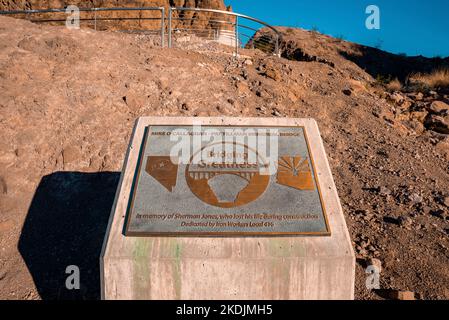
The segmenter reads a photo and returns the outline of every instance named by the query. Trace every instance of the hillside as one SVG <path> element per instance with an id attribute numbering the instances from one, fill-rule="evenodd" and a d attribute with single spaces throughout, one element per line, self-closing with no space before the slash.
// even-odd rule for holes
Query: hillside
<path id="1" fill-rule="evenodd" d="M 222 10 L 227 10 L 227 8 L 224 4 L 223 0 L 139 0 L 135 1 L 113 0 L 91 0 L 87 1 L 77 0 L 50 0 L 45 1 L 39 0 L 1 0 L 0 5 L 0 10 L 16 10 L 35 9 L 58 8 L 63 8 L 69 5 L 76 5 L 80 7 L 88 7 L 86 8 L 95 7 L 99 8 L 120 7 L 126 6 L 129 7 L 143 7 L 162 6 L 168 8 L 169 6 L 174 7 L 188 7 L 211 8 Z"/>
<path id="2" fill-rule="evenodd" d="M 414 291 L 419 299 L 449 299 L 449 273 L 447 266 L 449 255 L 449 139 L 447 130 L 449 123 L 449 97 L 444 89 L 419 92 L 388 92 L 369 69 L 363 67 L 364 51 L 370 50 L 370 59 L 382 65 L 390 63 L 390 54 L 303 30 L 283 29 L 282 58 L 268 56 L 257 50 L 243 49 L 239 60 L 232 57 L 230 48 L 198 40 L 186 49 L 162 49 L 152 45 L 152 37 L 86 29 L 72 30 L 55 26 L 39 26 L 23 20 L 0 17 L 0 190 L 0 299 L 99 298 L 98 258 L 119 175 L 135 119 L 140 116 L 201 116 L 312 117 L 318 121 L 357 256 L 356 299 L 382 299 L 382 292 L 373 293 L 365 289 L 364 260 L 373 257 L 382 260 L 381 288 Z M 81 267 L 83 289 L 81 294 L 68 295 L 64 288 L 65 266 L 75 264 Z"/>
<path id="3" fill-rule="evenodd" d="M 156 7 L 164 7 L 167 13 L 169 7 L 179 7 L 215 9 L 225 11 L 232 11 L 232 7 L 225 5 L 223 0 L 144 0 L 133 1 L 113 0 L 92 0 L 88 1 L 76 0 L 54 0 L 50 1 L 34 0 L 0 0 L 0 10 L 30 10 L 54 8 L 65 8 L 69 5 L 75 5 L 81 8 L 111 8 Z M 97 22 L 95 27 L 99 30 L 160 30 L 161 21 L 160 23 L 161 13 L 158 11 L 108 11 L 104 12 L 80 12 L 81 27 L 88 27 L 94 28 L 93 22 L 82 19 L 92 19 L 96 16 Z M 191 11 L 185 12 L 175 11 L 173 14 L 172 26 L 181 28 L 186 27 L 193 29 L 209 29 L 218 25 L 214 20 L 219 20 L 230 21 L 230 18 L 221 14 L 204 12 L 196 13 Z M 21 18 L 41 20 L 50 19 L 50 20 L 59 19 L 66 20 L 64 13 L 57 14 L 51 13 L 38 13 L 40 14 L 20 15 L 15 15 L 16 18 Z M 225 28 L 223 24 L 219 24 L 221 28 Z M 52 24 L 59 24 L 61 23 L 55 22 Z"/>

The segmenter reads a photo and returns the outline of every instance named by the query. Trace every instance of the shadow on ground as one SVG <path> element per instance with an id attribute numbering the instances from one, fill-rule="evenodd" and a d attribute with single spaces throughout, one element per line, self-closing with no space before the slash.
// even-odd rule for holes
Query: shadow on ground
<path id="1" fill-rule="evenodd" d="M 19 250 L 32 276 L 38 291 L 42 299 L 100 299 L 100 281 L 99 260 L 102 244 L 120 175 L 114 172 L 98 173 L 58 172 L 53 174 L 43 177 L 37 189 L 31 204 L 24 224 L 19 242 Z M 65 282 L 68 275 L 64 272 L 69 265 L 77 265 L 80 270 L 81 290 L 66 290 Z"/>

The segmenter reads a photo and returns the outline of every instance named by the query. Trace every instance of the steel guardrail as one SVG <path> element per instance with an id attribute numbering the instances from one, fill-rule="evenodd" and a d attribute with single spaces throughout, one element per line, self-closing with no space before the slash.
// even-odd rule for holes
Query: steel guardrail
<path id="1" fill-rule="evenodd" d="M 97 21 L 150 20 L 161 20 L 160 29 L 153 29 L 152 31 L 160 32 L 161 38 L 161 46 L 165 47 L 165 31 L 168 30 L 168 47 L 173 47 L 173 31 L 182 29 L 188 31 L 190 28 L 172 28 L 173 20 L 184 21 L 193 21 L 201 19 L 174 17 L 173 14 L 176 11 L 187 12 L 185 11 L 198 12 L 202 12 L 222 14 L 226 16 L 235 18 L 235 22 L 222 20 L 209 20 L 210 23 L 220 24 L 232 26 L 234 30 L 234 42 L 236 55 L 238 55 L 240 46 L 242 45 L 241 37 L 247 38 L 250 42 L 255 37 L 239 32 L 239 27 L 256 33 L 260 30 L 241 24 L 239 18 L 257 23 L 265 27 L 274 32 L 274 54 L 279 55 L 279 45 L 281 34 L 276 28 L 261 20 L 250 16 L 238 13 L 214 9 L 175 7 L 168 8 L 168 25 L 166 28 L 166 11 L 165 7 L 113 7 L 111 8 L 76 8 L 80 12 L 94 12 L 127 11 L 161 11 L 161 17 L 157 18 L 131 17 L 97 18 L 96 13 L 93 18 L 83 18 L 79 21 L 93 21 L 95 30 L 97 27 Z M 37 9 L 0 11 L 0 15 L 13 15 L 22 14 L 26 15 L 52 13 L 69 13 L 67 8 L 53 8 L 49 9 Z M 271 42 L 261 38 L 256 40 L 259 45 L 253 46 L 266 51 L 270 51 Z M 53 22 L 62 22 L 67 20 L 59 19 L 37 19 L 31 21 L 36 23 Z M 217 33 L 218 27 L 215 29 L 205 29 L 199 31 L 206 31 L 211 30 Z M 229 37 L 229 35 L 223 35 L 224 38 Z M 232 30 L 227 30 L 228 34 Z M 190 30 L 195 31 L 192 27 Z"/>

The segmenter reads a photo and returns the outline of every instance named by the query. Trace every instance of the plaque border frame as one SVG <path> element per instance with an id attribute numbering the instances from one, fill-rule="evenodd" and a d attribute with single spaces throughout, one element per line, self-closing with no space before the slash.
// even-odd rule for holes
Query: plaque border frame
<path id="1" fill-rule="evenodd" d="M 221 127 L 230 128 L 234 127 L 251 128 L 302 128 L 303 131 L 308 153 L 310 157 L 311 165 L 315 182 L 316 183 L 326 228 L 326 232 L 227 232 L 163 232 L 135 232 L 129 231 L 129 227 L 131 218 L 131 212 L 133 207 L 140 175 L 142 167 L 145 149 L 149 135 L 149 127 L 192 127 L 194 124 L 174 124 L 154 125 L 150 124 L 145 127 L 137 161 L 136 168 L 130 190 L 130 196 L 127 207 L 124 222 L 122 234 L 126 237 L 194 237 L 202 238 L 209 237 L 280 237 L 305 236 L 328 237 L 332 235 L 326 210 L 323 201 L 321 189 L 318 177 L 316 171 L 314 159 L 311 150 L 307 133 L 305 126 L 283 125 L 215 125 L 208 124 L 206 125 L 201 124 L 201 127 Z"/>

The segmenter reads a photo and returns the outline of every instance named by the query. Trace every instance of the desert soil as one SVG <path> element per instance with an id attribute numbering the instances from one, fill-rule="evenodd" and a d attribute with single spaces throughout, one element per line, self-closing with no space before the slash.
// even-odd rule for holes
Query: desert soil
<path id="1" fill-rule="evenodd" d="M 0 299 L 99 298 L 99 273 L 98 260 L 105 229 L 129 139 L 136 118 L 149 115 L 158 116 L 313 117 L 319 125 L 357 257 L 356 299 L 383 299 L 382 291 L 368 291 L 365 286 L 365 260 L 377 257 L 382 263 L 381 288 L 413 291 L 419 299 L 449 299 L 449 223 L 449 137 L 444 132 L 448 95 L 443 92 L 407 93 L 402 92 L 390 93 L 377 83 L 356 58 L 368 54 L 359 45 L 301 30 L 284 29 L 283 58 L 268 55 L 256 50 L 242 50 L 239 60 L 232 57 L 232 49 L 198 40 L 186 46 L 172 49 L 159 49 L 149 37 L 104 31 L 74 30 L 53 26 L 39 26 L 25 21 L 0 16 Z M 82 290 L 72 294 L 64 289 L 65 269 L 70 264 L 81 266 Z"/>

